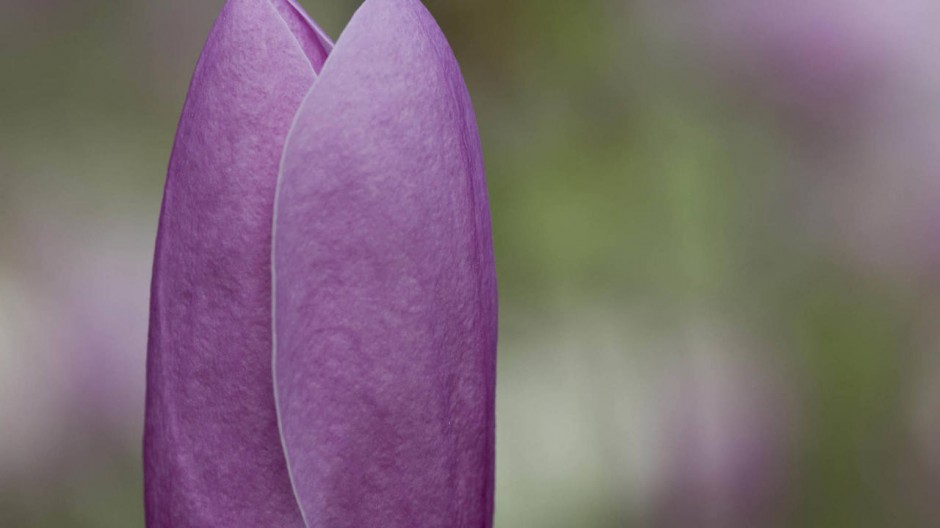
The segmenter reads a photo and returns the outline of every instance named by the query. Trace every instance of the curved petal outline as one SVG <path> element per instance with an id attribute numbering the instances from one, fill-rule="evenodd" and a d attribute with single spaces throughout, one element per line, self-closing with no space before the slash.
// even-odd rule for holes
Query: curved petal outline
<path id="1" fill-rule="evenodd" d="M 256 335 L 246 328 L 261 321 L 255 314 L 269 313 L 266 301 L 259 311 L 245 299 L 271 294 L 259 278 L 250 281 L 257 291 L 239 295 L 234 307 L 219 310 L 219 305 L 199 304 L 202 293 L 218 290 L 235 291 L 226 279 L 253 274 L 253 251 L 247 251 L 237 237 L 252 236 L 251 229 L 240 231 L 237 226 L 263 225 L 257 234 L 268 245 L 271 231 L 262 224 L 270 222 L 280 157 L 291 119 L 316 78 L 316 67 L 302 39 L 277 7 L 282 2 L 296 8 L 291 0 L 228 0 L 215 23 L 197 63 L 173 145 L 155 250 L 148 354 L 147 421 L 145 429 L 145 466 L 147 525 L 152 528 L 233 521 L 241 518 L 236 508 L 228 512 L 226 504 L 250 498 L 260 500 L 257 512 L 238 522 L 279 519 L 287 524 L 293 510 L 299 523 L 302 516 L 295 498 L 271 500 L 274 487 L 260 494 L 248 491 L 205 494 L 210 480 L 217 480 L 229 470 L 218 471 L 215 461 L 206 465 L 205 442 L 202 422 L 187 422 L 201 414 L 180 411 L 194 404 L 183 399 L 198 386 L 228 386 L 212 364 L 236 361 L 231 354 L 209 354 L 207 343 L 230 344 L 242 333 L 267 340 L 267 329 Z M 305 16 L 321 49 L 328 52 L 329 39 Z M 244 403 L 252 413 L 260 412 L 258 392 Z M 272 98 L 265 84 L 276 80 L 281 93 Z M 232 369 L 235 374 L 253 374 L 265 369 L 252 367 Z M 271 207 L 260 206 L 258 195 L 270 192 Z M 254 415 L 245 422 L 258 429 L 263 421 Z M 187 295 L 198 297 L 196 302 L 182 304 L 187 310 L 177 308 Z M 263 457 L 262 466 L 272 466 L 274 458 Z M 233 451 L 255 448 L 239 443 Z M 282 460 L 284 475 L 289 481 L 286 460 Z M 250 352 L 250 344 L 242 343 L 237 346 Z M 192 470 L 201 463 L 210 469 Z M 280 450 L 263 448 L 282 457 Z M 298 107 L 285 109 L 295 99 Z M 276 422 L 276 409 L 271 411 L 272 422 Z M 275 117 L 285 115 L 280 125 Z"/>
<path id="2" fill-rule="evenodd" d="M 441 76 L 440 83 L 450 89 L 455 107 L 462 110 L 461 115 L 453 116 L 463 130 L 464 141 L 469 136 L 473 138 L 470 144 L 463 144 L 464 153 L 478 152 L 476 159 L 471 154 L 464 160 L 468 167 L 471 208 L 475 215 L 474 244 L 477 250 L 477 266 L 484 277 L 478 287 L 482 288 L 485 335 L 483 369 L 488 377 L 484 403 L 487 427 L 485 448 L 488 467 L 483 468 L 485 484 L 481 501 L 481 517 L 485 526 L 491 526 L 493 511 L 493 467 L 494 421 L 493 412 L 495 377 L 496 314 L 495 271 L 493 260 L 491 230 L 485 181 L 483 177 L 478 133 L 469 96 L 450 48 L 430 14 L 418 0 L 366 0 L 354 16 L 337 42 L 335 51 L 328 58 L 320 75 L 301 105 L 289 132 L 281 162 L 275 198 L 271 261 L 272 285 L 272 370 L 279 431 L 295 497 L 308 527 L 310 526 L 310 516 L 302 500 L 284 426 L 284 408 L 278 383 L 277 297 L 277 244 L 282 188 L 291 148 L 324 78 L 330 79 L 335 69 L 344 67 L 346 48 L 358 44 L 358 40 L 348 43 L 352 38 L 367 38 L 362 36 L 350 37 L 351 33 L 367 31 L 359 25 L 389 21 L 392 16 L 380 17 L 376 20 L 362 21 L 371 16 L 371 11 L 396 8 L 412 16 L 410 29 L 418 29 L 426 45 L 438 52 L 436 68 Z M 383 28 L 379 27 L 377 32 L 381 35 Z"/>

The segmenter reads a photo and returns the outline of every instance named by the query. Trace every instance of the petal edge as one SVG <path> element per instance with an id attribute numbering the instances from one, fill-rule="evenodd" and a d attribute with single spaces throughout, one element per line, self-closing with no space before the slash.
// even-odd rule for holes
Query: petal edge
<path id="1" fill-rule="evenodd" d="M 292 480 L 310 526 L 355 527 L 381 517 L 384 526 L 477 527 L 491 525 L 493 493 L 493 410 L 495 383 L 496 288 L 488 205 L 480 144 L 469 96 L 450 48 L 430 14 L 417 0 L 367 0 L 346 28 L 299 113 L 285 149 L 277 199 L 273 256 L 275 277 L 274 310 L 276 349 L 274 358 L 279 417 Z"/>

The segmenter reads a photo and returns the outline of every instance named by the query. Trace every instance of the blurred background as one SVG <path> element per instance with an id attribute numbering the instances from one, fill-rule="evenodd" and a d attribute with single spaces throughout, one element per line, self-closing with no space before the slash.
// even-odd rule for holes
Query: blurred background
<path id="1" fill-rule="evenodd" d="M 940 354 L 940 115 L 940 3 L 932 0 L 427 0 L 460 60 L 476 106 L 487 162 L 501 292 L 498 409 L 497 527 L 505 528 L 940 526 Z M 150 265 L 166 165 L 190 75 L 222 0 L 0 0 L 0 527 L 143 527 L 140 457 Z M 360 2 L 355 0 L 300 0 L 335 39 Z"/>

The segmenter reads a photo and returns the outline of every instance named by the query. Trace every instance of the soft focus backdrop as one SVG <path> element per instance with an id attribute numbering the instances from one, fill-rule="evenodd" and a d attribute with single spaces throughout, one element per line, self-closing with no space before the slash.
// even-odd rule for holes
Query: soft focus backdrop
<path id="1" fill-rule="evenodd" d="M 501 292 L 498 409 L 497 527 L 506 528 L 940 526 L 940 273 L 940 2 L 925 0 L 428 0 L 464 69 L 476 107 L 487 161 Z M 128 528 L 143 525 L 140 457 L 150 265 L 167 159 L 192 68 L 223 0 L 0 0 L 0 527 Z M 360 2 L 355 0 L 301 0 L 335 39 Z"/>

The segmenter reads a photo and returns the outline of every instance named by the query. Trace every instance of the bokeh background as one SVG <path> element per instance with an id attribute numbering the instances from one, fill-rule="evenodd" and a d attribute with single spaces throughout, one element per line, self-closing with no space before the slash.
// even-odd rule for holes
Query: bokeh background
<path id="1" fill-rule="evenodd" d="M 487 160 L 501 291 L 498 420 L 497 527 L 504 528 L 939 526 L 940 505 L 940 233 L 940 2 L 924 0 L 428 0 L 463 67 L 476 106 Z M 0 0 L 0 527 L 143 527 L 140 457 L 150 265 L 167 159 L 190 74 L 222 0 Z M 301 0 L 310 13 L 336 38 L 360 1 Z"/>

